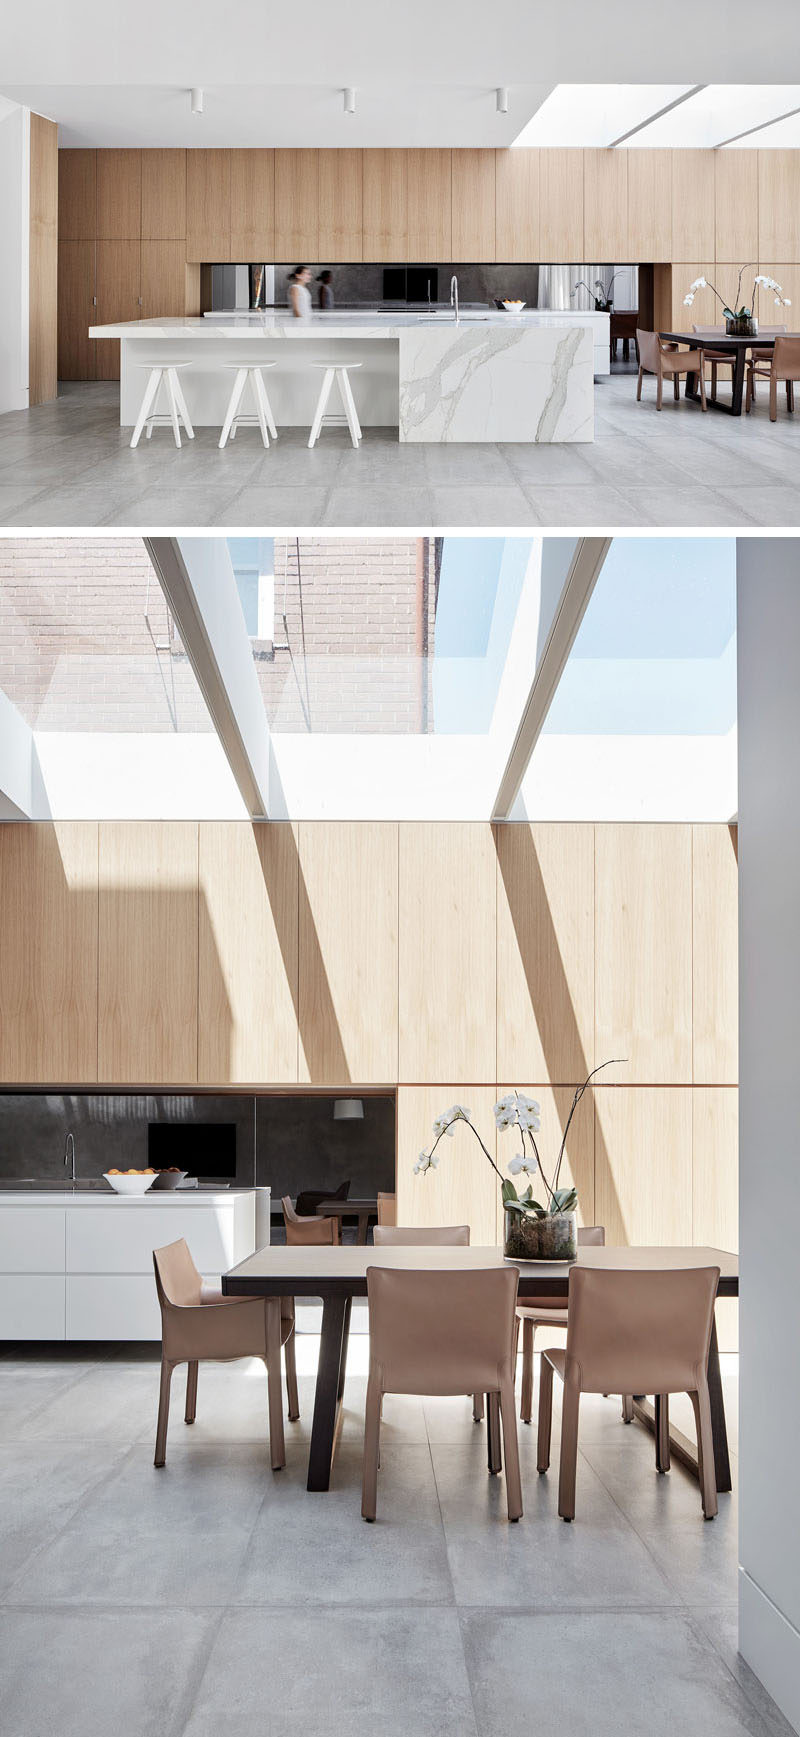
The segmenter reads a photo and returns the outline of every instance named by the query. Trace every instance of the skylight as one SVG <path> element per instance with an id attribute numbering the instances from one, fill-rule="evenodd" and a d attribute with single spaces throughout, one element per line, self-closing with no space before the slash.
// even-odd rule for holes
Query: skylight
<path id="1" fill-rule="evenodd" d="M 775 120 L 800 106 L 800 85 L 731 85 L 717 84 L 706 86 L 677 108 L 654 120 L 628 141 L 631 146 L 714 148 L 729 142 L 746 143 L 740 136 Z M 752 133 L 749 142 L 761 148 L 769 143 L 763 133 Z"/>
<path id="2" fill-rule="evenodd" d="M 514 146 L 567 147 L 609 147 L 618 143 L 627 147 L 674 148 L 714 148 L 729 145 L 757 148 L 800 147 L 800 85 L 758 84 L 737 85 L 557 84 L 513 142 Z"/>
<path id="3" fill-rule="evenodd" d="M 514 146 L 535 146 L 602 147 L 609 146 L 629 131 L 683 96 L 694 87 L 690 84 L 560 84 L 555 87 L 513 142 Z"/>

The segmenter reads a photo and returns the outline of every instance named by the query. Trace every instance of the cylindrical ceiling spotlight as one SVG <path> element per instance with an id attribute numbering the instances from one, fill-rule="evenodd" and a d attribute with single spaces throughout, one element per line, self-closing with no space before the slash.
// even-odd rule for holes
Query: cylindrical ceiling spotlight
<path id="1" fill-rule="evenodd" d="M 496 106 L 498 114 L 504 114 L 508 113 L 509 103 L 509 95 L 507 87 L 497 87 L 496 94 Z"/>
<path id="2" fill-rule="evenodd" d="M 195 115 L 202 115 L 204 107 L 204 90 L 200 87 L 193 87 L 191 90 L 191 112 Z"/>
<path id="3" fill-rule="evenodd" d="M 354 88 L 348 87 L 343 91 L 344 101 L 344 113 L 353 115 L 356 111 L 356 92 Z"/>

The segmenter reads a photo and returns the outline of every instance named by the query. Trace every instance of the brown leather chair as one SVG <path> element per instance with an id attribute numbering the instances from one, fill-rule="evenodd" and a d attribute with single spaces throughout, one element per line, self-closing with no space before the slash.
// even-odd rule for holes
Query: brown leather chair
<path id="1" fill-rule="evenodd" d="M 681 374 L 697 374 L 699 382 L 702 411 L 707 409 L 702 349 L 683 350 L 664 340 L 656 333 L 637 329 L 637 340 L 639 351 L 639 367 L 637 387 L 637 402 L 641 400 L 643 376 L 647 372 L 657 378 L 657 409 L 661 411 L 664 379 L 672 378 L 675 401 L 679 401 L 679 379 Z"/>
<path id="2" fill-rule="evenodd" d="M 657 1396 L 656 1461 L 659 1471 L 669 1469 L 668 1394 L 687 1391 L 695 1413 L 703 1513 L 708 1520 L 718 1512 L 707 1366 L 719 1272 L 717 1267 L 644 1272 L 600 1270 L 577 1266 L 569 1274 L 567 1349 L 550 1349 L 542 1352 L 539 1406 L 537 1468 L 543 1474 L 550 1464 L 553 1376 L 556 1372 L 564 1384 L 562 1414 L 558 1512 L 565 1521 L 574 1519 L 580 1397 L 583 1392 L 653 1394 Z"/>
<path id="3" fill-rule="evenodd" d="M 518 1272 L 512 1267 L 465 1272 L 445 1271 L 404 1271 L 376 1265 L 367 1269 L 370 1351 L 365 1420 L 362 1514 L 365 1520 L 375 1520 L 382 1399 L 385 1393 L 445 1396 L 480 1390 L 490 1395 L 490 1403 L 499 1406 L 505 1452 L 508 1520 L 521 1518 L 522 1501 L 515 1411 L 512 1354 Z"/>
<path id="4" fill-rule="evenodd" d="M 733 389 L 733 383 L 736 359 L 734 353 L 721 351 L 716 352 L 711 348 L 703 345 L 704 364 L 710 364 L 711 372 L 711 399 L 716 401 L 717 391 L 717 371 L 720 366 L 731 367 L 731 389 Z M 727 333 L 725 324 L 702 328 L 693 323 L 692 329 L 695 334 L 701 330 L 709 331 L 721 337 Z"/>
<path id="5" fill-rule="evenodd" d="M 755 347 L 750 352 L 748 359 L 748 370 L 751 362 L 766 364 L 767 368 L 771 365 L 772 357 L 772 350 L 760 347 Z M 787 330 L 786 324 L 774 326 L 759 325 L 759 336 L 773 336 L 785 334 Z M 751 384 L 751 401 L 756 402 L 755 377 Z"/>
<path id="6" fill-rule="evenodd" d="M 755 381 L 761 378 L 769 380 L 770 402 L 770 421 L 777 421 L 777 390 L 779 382 L 785 382 L 787 407 L 791 413 L 794 409 L 794 381 L 800 380 L 800 334 L 777 335 L 769 365 L 753 356 L 748 359 L 746 393 L 746 410 L 748 414 L 755 397 Z"/>
<path id="7" fill-rule="evenodd" d="M 299 1190 L 296 1199 L 296 1210 L 299 1216 L 314 1216 L 318 1205 L 323 1201 L 328 1199 L 342 1201 L 348 1198 L 351 1184 L 349 1178 L 335 1189 L 325 1190 Z"/>
<path id="8" fill-rule="evenodd" d="M 391 1226 L 396 1224 L 396 1195 L 388 1192 L 378 1192 L 377 1199 L 377 1221 L 379 1226 Z"/>
<path id="9" fill-rule="evenodd" d="M 402 1227 L 378 1225 L 373 1229 L 374 1246 L 470 1246 L 470 1225 L 437 1227 Z M 484 1414 L 483 1391 L 473 1393 L 473 1417 L 476 1422 L 482 1421 Z"/>
<path id="10" fill-rule="evenodd" d="M 174 1368 L 185 1361 L 188 1365 L 185 1416 L 187 1425 L 195 1421 L 199 1360 L 226 1361 L 244 1357 L 260 1357 L 267 1367 L 270 1452 L 273 1471 L 286 1465 L 281 1394 L 280 1345 L 285 1347 L 288 1416 L 294 1422 L 299 1417 L 294 1340 L 294 1315 L 285 1314 L 282 1299 L 245 1298 L 221 1296 L 202 1301 L 202 1281 L 184 1238 L 152 1252 L 162 1321 L 162 1353 L 159 1406 L 154 1464 L 159 1468 L 165 1465 L 171 1379 Z"/>
<path id="11" fill-rule="evenodd" d="M 523 1422 L 530 1424 L 532 1417 L 534 1350 L 535 1333 L 537 1326 L 557 1326 L 566 1328 L 568 1324 L 568 1309 L 543 1297 L 533 1301 L 518 1305 L 516 1311 L 516 1329 L 517 1339 L 521 1323 L 523 1336 L 523 1355 L 520 1417 Z M 605 1228 L 601 1226 L 579 1227 L 577 1234 L 578 1246 L 605 1246 Z"/>
<path id="12" fill-rule="evenodd" d="M 281 1202 L 284 1218 L 287 1246 L 306 1244 L 337 1244 L 339 1240 L 339 1221 L 336 1217 L 313 1216 L 309 1217 L 298 1215 L 289 1196 L 283 1197 Z"/>

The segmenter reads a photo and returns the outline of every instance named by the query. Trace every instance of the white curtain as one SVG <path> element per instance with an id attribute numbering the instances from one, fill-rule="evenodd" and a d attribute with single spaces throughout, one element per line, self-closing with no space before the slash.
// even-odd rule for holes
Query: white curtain
<path id="1" fill-rule="evenodd" d="M 613 275 L 612 299 L 614 307 L 621 310 L 638 308 L 638 267 L 634 265 L 617 266 L 584 263 L 576 265 L 539 265 L 538 278 L 538 305 L 540 309 L 590 311 L 594 308 L 593 294 L 581 288 L 572 294 L 575 285 L 580 280 L 589 285 L 592 292 L 597 278 L 607 287 Z"/>

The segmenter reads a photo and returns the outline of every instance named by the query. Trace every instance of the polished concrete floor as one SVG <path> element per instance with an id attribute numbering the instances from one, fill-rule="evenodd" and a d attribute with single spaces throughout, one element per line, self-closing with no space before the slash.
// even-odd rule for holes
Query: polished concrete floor
<path id="1" fill-rule="evenodd" d="M 521 1427 L 525 1516 L 518 1527 L 504 1521 L 504 1481 L 486 1475 L 484 1427 L 472 1424 L 468 1401 L 386 1400 L 377 1525 L 365 1526 L 359 1512 L 365 1340 L 353 1339 L 344 1424 L 331 1493 L 311 1496 L 304 1487 L 317 1339 L 300 1340 L 301 1423 L 287 1426 L 288 1464 L 279 1475 L 269 1472 L 264 1441 L 265 1390 L 260 1365 L 202 1367 L 197 1422 L 190 1430 L 182 1422 L 182 1382 L 176 1377 L 166 1470 L 151 1464 L 158 1370 L 152 1349 L 13 1350 L 0 1357 L 0 1726 L 15 1737 L 249 1737 L 306 1737 L 314 1731 L 349 1737 L 504 1737 L 530 1729 L 540 1737 L 611 1737 L 635 1728 L 657 1737 L 701 1731 L 711 1737 L 785 1737 L 790 1730 L 735 1651 L 736 1499 L 723 1496 L 717 1521 L 703 1524 L 696 1484 L 677 1467 L 665 1478 L 654 1473 L 651 1439 L 637 1426 L 623 1427 L 616 1402 L 597 1399 L 583 1405 L 577 1520 L 570 1528 L 557 1519 L 555 1476 L 536 1477 L 534 1429 Z M 735 1377 L 727 1377 L 728 1409 L 735 1438 Z"/>
<path id="2" fill-rule="evenodd" d="M 622 370 L 596 387 L 596 442 L 582 446 L 468 445 L 399 445 L 394 429 L 367 429 L 361 449 L 354 451 L 345 431 L 331 430 L 310 453 L 303 430 L 286 430 L 266 453 L 255 430 L 245 430 L 221 453 L 216 429 L 203 428 L 177 452 L 170 432 L 162 429 L 132 452 L 129 431 L 119 429 L 117 383 L 65 386 L 57 402 L 0 417 L 0 525 L 35 528 L 113 525 L 135 529 L 213 526 L 289 528 L 383 526 L 413 528 L 568 526 L 572 528 L 778 526 L 800 525 L 800 413 L 789 417 L 782 400 L 777 424 L 770 425 L 765 390 L 750 417 L 735 418 L 666 396 L 662 413 L 655 409 L 654 383 L 647 380 L 642 405 L 635 404 L 636 371 Z"/>

